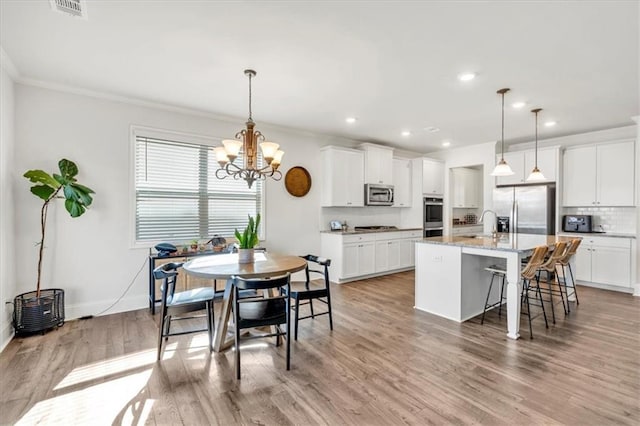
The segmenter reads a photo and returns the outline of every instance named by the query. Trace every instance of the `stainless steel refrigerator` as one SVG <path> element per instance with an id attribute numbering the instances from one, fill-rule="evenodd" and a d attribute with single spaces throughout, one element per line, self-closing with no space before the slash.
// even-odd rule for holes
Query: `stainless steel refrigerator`
<path id="1" fill-rule="evenodd" d="M 555 184 L 547 185 L 507 186 L 495 188 L 493 194 L 493 205 L 497 216 L 504 221 L 507 217 L 509 232 L 549 235 L 555 235 Z"/>

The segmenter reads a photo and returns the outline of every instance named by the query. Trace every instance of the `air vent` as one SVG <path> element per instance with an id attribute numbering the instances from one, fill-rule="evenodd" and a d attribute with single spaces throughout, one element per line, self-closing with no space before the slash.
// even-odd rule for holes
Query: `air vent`
<path id="1" fill-rule="evenodd" d="M 53 10 L 69 15 L 83 19 L 87 19 L 86 5 L 86 0 L 50 0 L 50 3 Z"/>

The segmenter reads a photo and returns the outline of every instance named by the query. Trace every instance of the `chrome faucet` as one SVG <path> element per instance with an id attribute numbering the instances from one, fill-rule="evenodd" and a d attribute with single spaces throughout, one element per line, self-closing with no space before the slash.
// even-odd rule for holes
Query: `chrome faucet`
<path id="1" fill-rule="evenodd" d="M 483 220 L 485 213 L 489 213 L 487 212 L 493 213 L 497 222 L 497 213 L 494 211 L 489 209 L 485 209 L 482 213 L 479 220 L 479 223 L 483 223 Z M 496 224 L 494 223 L 492 231 L 492 236 L 495 240 L 497 237 L 497 235 Z"/>

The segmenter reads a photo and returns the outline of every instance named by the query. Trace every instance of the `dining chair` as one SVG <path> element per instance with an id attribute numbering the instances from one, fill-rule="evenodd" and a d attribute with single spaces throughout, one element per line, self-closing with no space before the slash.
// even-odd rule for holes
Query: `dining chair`
<path id="1" fill-rule="evenodd" d="M 233 314 L 235 330 L 235 364 L 236 378 L 241 380 L 241 351 L 240 340 L 271 337 L 276 337 L 276 346 L 280 346 L 280 337 L 284 336 L 286 341 L 286 369 L 290 370 L 290 274 L 288 273 L 280 277 L 246 279 L 238 276 L 232 277 L 233 287 Z M 267 333 L 243 335 L 240 330 L 267 326 L 273 326 L 272 331 Z M 257 291 L 257 295 L 253 297 L 241 296 L 241 291 L 252 290 Z"/>
<path id="2" fill-rule="evenodd" d="M 158 345 L 157 360 L 161 359 L 163 343 L 167 341 L 169 336 L 173 336 L 208 331 L 210 352 L 213 350 L 214 320 L 214 299 L 223 297 L 211 287 L 195 288 L 179 292 L 175 292 L 178 274 L 178 270 L 182 267 L 182 263 L 167 263 L 154 269 L 153 274 L 155 279 L 163 280 L 162 290 Z M 173 320 L 182 320 L 198 318 L 206 317 L 206 328 L 191 329 L 186 331 L 171 332 L 171 324 Z M 196 312 L 206 309 L 206 315 L 194 315 L 184 316 L 184 314 Z"/>
<path id="3" fill-rule="evenodd" d="M 291 308 L 295 313 L 294 322 L 294 340 L 297 340 L 298 332 L 298 322 L 302 319 L 314 318 L 323 315 L 328 315 L 330 330 L 333 330 L 333 325 L 331 299 L 329 273 L 329 268 L 332 260 L 309 254 L 301 257 L 307 261 L 307 265 L 305 269 L 305 282 L 291 282 L 291 298 L 293 301 Z M 326 310 L 320 312 L 314 311 L 313 301 L 316 300 L 326 305 Z M 309 305 L 310 311 L 310 315 L 299 317 L 300 307 L 305 305 Z"/>

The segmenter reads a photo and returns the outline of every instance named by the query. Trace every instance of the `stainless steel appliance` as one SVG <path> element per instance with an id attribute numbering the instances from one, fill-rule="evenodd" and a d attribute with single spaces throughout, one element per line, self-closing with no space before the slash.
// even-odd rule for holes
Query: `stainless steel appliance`
<path id="1" fill-rule="evenodd" d="M 493 207 L 498 217 L 508 218 L 507 222 L 503 221 L 509 232 L 549 235 L 555 235 L 555 184 L 543 185 L 507 186 L 495 188 L 493 194 Z"/>
<path id="2" fill-rule="evenodd" d="M 424 225 L 424 237 L 439 236 L 443 236 L 443 214 L 444 206 L 442 197 L 424 197 L 423 221 Z"/>
<path id="3" fill-rule="evenodd" d="M 568 232 L 590 233 L 593 232 L 592 219 L 592 215 L 564 215 L 563 218 L 563 231 Z"/>
<path id="4" fill-rule="evenodd" d="M 393 185 L 365 184 L 364 193 L 365 205 L 370 206 L 392 206 L 394 201 L 394 189 Z"/>

